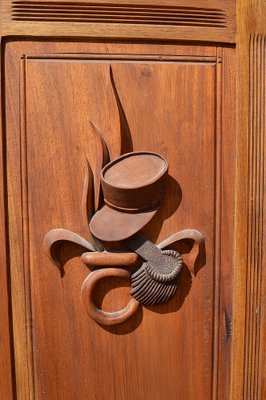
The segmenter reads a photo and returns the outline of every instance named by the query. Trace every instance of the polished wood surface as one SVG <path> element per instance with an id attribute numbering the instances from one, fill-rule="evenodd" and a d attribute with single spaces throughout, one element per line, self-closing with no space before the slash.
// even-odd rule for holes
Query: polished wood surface
<path id="1" fill-rule="evenodd" d="M 82 285 L 82 299 L 86 310 L 90 317 L 96 322 L 101 325 L 114 327 L 112 326 L 123 323 L 128 323 L 128 320 L 137 312 L 140 302 L 128 295 L 128 302 L 125 307 L 120 310 L 115 311 L 113 310 L 108 312 L 101 309 L 99 307 L 95 302 L 95 292 L 101 279 L 104 279 L 110 277 L 115 278 L 130 279 L 130 273 L 127 269 L 121 268 L 103 268 L 94 271 L 90 273 L 84 281 Z M 129 265 L 126 262 L 125 266 Z"/>
<path id="2" fill-rule="evenodd" d="M 13 202 L 9 202 L 11 263 L 13 314 L 17 388 L 19 398 L 53 398 L 74 399 L 78 392 L 79 399 L 146 398 L 152 395 L 154 399 L 196 398 L 205 399 L 217 396 L 221 399 L 228 397 L 232 331 L 233 242 L 234 146 L 234 87 L 229 71 L 234 71 L 233 49 L 205 46 L 43 42 L 10 42 L 5 46 L 6 81 L 8 193 Z M 46 256 L 42 248 L 43 237 L 50 228 L 62 226 L 87 238 L 87 227 L 81 211 L 83 180 L 86 169 L 85 152 L 94 169 L 98 152 L 89 121 L 93 120 L 104 134 L 114 155 L 120 153 L 121 143 L 119 117 L 113 95 L 109 75 L 110 63 L 121 100 L 131 129 L 133 150 L 159 151 L 169 162 L 169 180 L 164 205 L 144 231 L 151 240 L 158 243 L 177 231 L 192 227 L 204 233 L 206 238 L 206 259 L 202 259 L 195 279 L 185 267 L 181 274 L 179 291 L 168 304 L 143 309 L 124 325 L 104 329 L 88 317 L 81 300 L 80 288 L 89 271 L 80 258 L 80 248 L 63 247 L 61 252 L 65 273 L 63 279 L 58 270 Z M 99 288 L 96 301 L 107 311 L 118 310 L 127 304 L 129 290 L 107 280 Z M 188 240 L 180 251 L 189 252 L 191 244 Z M 124 148 L 132 144 L 124 141 Z"/>
<path id="3" fill-rule="evenodd" d="M 126 253 L 119 252 L 115 253 L 107 252 L 89 252 L 82 254 L 82 259 L 85 264 L 92 268 L 99 267 L 119 267 L 125 265 L 139 265 L 138 255 L 134 253 Z"/>
<path id="4" fill-rule="evenodd" d="M 55 2 L 3 0 L 1 11 L 1 88 L 0 196 L 1 277 L 0 282 L 0 398 L 24 400 L 47 399 L 145 399 L 152 395 L 154 399 L 200 399 L 263 400 L 266 396 L 266 297 L 264 184 L 265 142 L 265 31 L 266 6 L 264 0 L 192 0 L 190 4 L 177 0 L 110 0 Z M 128 324 L 105 329 L 90 320 L 82 303 L 80 287 L 90 270 L 81 246 L 69 245 L 68 241 L 56 243 L 59 269 L 46 256 L 42 247 L 43 236 L 49 229 L 61 227 L 72 230 L 92 242 L 86 219 L 91 215 L 87 192 L 99 204 L 100 190 L 90 191 L 92 176 L 87 164 L 89 158 L 94 172 L 103 161 L 99 155 L 98 127 L 106 134 L 114 158 L 127 151 L 149 149 L 170 157 L 170 176 L 165 206 L 156 219 L 144 231 L 154 242 L 164 241 L 178 229 L 197 228 L 206 234 L 206 256 L 194 265 L 191 240 L 183 241 L 177 250 L 182 252 L 187 267 L 181 274 L 180 289 L 171 304 L 138 311 Z M 94 301 L 105 311 L 119 310 L 127 304 L 130 282 L 101 279 Z M 107 72 L 109 64 L 113 69 L 113 75 L 132 130 L 132 136 L 120 131 L 121 111 L 112 94 L 112 84 Z M 103 250 L 98 242 L 93 242 L 99 252 Z"/>
<path id="5" fill-rule="evenodd" d="M 103 207 L 95 212 L 90 222 L 89 227 L 93 236 L 105 242 L 116 242 L 126 239 L 142 229 L 155 216 L 163 201 L 166 189 L 168 174 L 168 163 L 162 156 L 153 152 L 145 151 L 134 151 L 122 155 L 106 164 L 101 172 L 101 185 L 103 196 L 101 200 Z"/>
<path id="6" fill-rule="evenodd" d="M 235 0 L 190 0 L 189 5 L 184 0 L 146 0 L 143 4 L 143 0 L 93 0 L 79 1 L 75 0 L 66 2 L 61 0 L 49 2 L 36 0 L 30 1 L 21 1 L 3 0 L 2 30 L 5 36 L 42 37 L 91 38 L 99 37 L 109 39 L 168 40 L 181 40 L 234 43 L 236 38 L 235 15 Z"/>
<path id="7" fill-rule="evenodd" d="M 261 400 L 266 397 L 266 324 L 265 295 L 266 288 L 265 279 L 266 275 L 265 260 L 265 236 L 264 232 L 265 220 L 265 194 L 264 190 L 265 182 L 265 78 L 266 72 L 265 65 L 266 3 L 262 0 L 238 0 L 237 5 L 237 39 L 236 56 L 238 73 L 237 78 L 237 159 L 236 206 L 235 226 L 236 228 L 235 265 L 234 324 L 235 328 L 232 379 L 232 399 L 239 398 Z"/>
<path id="8" fill-rule="evenodd" d="M 0 129 L 1 133 L 0 144 L 0 239 L 1 243 L 0 260 L 0 269 L 1 273 L 0 284 L 0 326 L 1 324 L 0 333 L 0 398 L 7 399 L 5 400 L 13 399 L 14 391 L 13 349 L 12 340 L 12 327 L 11 312 L 10 289 L 10 275 L 8 259 L 7 219 L 6 207 L 7 203 L 5 184 L 5 176 L 4 172 L 5 168 L 4 160 L 5 150 L 5 144 L 4 129 L 5 125 L 4 118 L 4 93 L 3 88 L 4 84 L 3 73 L 3 57 L 1 54 L 0 61 L 0 82 L 1 86 L 0 107 Z"/>

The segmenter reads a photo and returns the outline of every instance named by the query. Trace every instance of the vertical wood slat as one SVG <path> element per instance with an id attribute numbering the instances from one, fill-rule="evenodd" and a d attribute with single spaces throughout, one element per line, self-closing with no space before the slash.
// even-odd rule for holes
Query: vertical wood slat
<path id="1" fill-rule="evenodd" d="M 30 269 L 24 267 L 30 265 L 29 242 L 29 222 L 28 201 L 27 160 L 27 137 L 26 102 L 26 60 L 23 55 L 20 66 L 20 125 L 21 135 L 20 139 L 21 163 L 21 185 L 22 191 L 21 195 L 22 213 L 22 230 L 23 252 L 22 256 L 23 260 L 25 279 L 24 285 L 25 285 L 26 329 L 26 346 L 27 356 L 25 368 L 27 375 L 28 387 L 24 388 L 25 394 L 29 400 L 34 400 L 33 359 L 33 340 L 32 333 L 31 300 Z"/>
<path id="2" fill-rule="evenodd" d="M 0 105 L 0 130 L 1 134 L 0 141 L 0 240 L 1 244 L 0 259 L 0 271 L 1 275 L 0 284 L 0 320 L 1 324 L 0 335 L 0 398 L 6 400 L 12 400 L 14 395 L 13 388 L 14 390 L 15 383 L 13 371 L 13 357 L 11 311 L 11 306 L 9 280 L 8 244 L 7 229 L 6 225 L 7 221 L 6 206 L 5 173 L 5 144 L 4 127 L 5 123 L 4 114 L 4 87 L 3 83 L 4 79 L 2 54 L 0 54 L 0 84 L 1 88 Z"/>
<path id="3" fill-rule="evenodd" d="M 266 35 L 252 34 L 250 38 L 250 88 L 249 133 L 249 184 L 248 237 L 247 248 L 248 254 L 247 277 L 246 323 L 245 358 L 244 389 L 244 398 L 248 400 L 256 400 L 261 399 L 259 391 L 260 371 L 260 358 L 261 314 L 262 289 L 261 285 L 263 270 L 263 252 L 264 238 L 263 233 L 265 220 L 264 219 L 264 197 L 265 177 L 264 173 L 265 161 L 265 136 L 266 132 L 265 125 L 265 44 Z"/>
<path id="4" fill-rule="evenodd" d="M 212 399 L 217 399 L 219 383 L 219 359 L 220 321 L 220 315 L 221 309 L 220 305 L 221 297 L 221 286 L 220 282 L 221 276 L 221 223 L 220 225 L 222 211 L 221 208 L 221 198 L 222 194 L 221 179 L 222 168 L 221 167 L 222 154 L 221 115 L 221 109 L 222 73 L 222 64 L 217 62 L 216 71 L 216 140 L 216 157 L 215 164 L 216 176 L 215 178 L 216 182 L 216 187 L 215 222 L 214 227 L 215 225 L 215 263 L 216 267 L 213 282 L 215 290 L 214 297 L 215 314 L 214 333 L 213 365 L 214 369 L 212 387 Z M 222 56 L 221 49 L 217 48 L 217 58 Z"/>

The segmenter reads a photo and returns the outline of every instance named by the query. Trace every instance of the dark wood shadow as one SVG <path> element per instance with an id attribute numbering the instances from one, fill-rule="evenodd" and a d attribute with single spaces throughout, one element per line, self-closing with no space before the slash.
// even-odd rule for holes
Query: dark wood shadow
<path id="1" fill-rule="evenodd" d="M 58 261 L 58 265 L 57 266 L 60 271 L 61 277 L 65 276 L 66 270 L 65 266 L 66 266 L 68 262 L 68 261 L 72 259 L 77 257 L 81 257 L 81 255 L 88 250 L 79 245 L 69 242 L 64 242 L 66 243 L 62 243 L 57 247 L 56 252 L 56 257 Z"/>
<path id="2" fill-rule="evenodd" d="M 182 200 L 182 190 L 179 184 L 173 177 L 169 175 L 167 179 L 167 185 L 164 200 L 160 208 L 153 219 L 144 227 L 142 231 L 146 237 L 148 237 L 150 241 L 156 243 L 158 237 L 162 227 L 164 220 L 168 219 L 178 208 Z"/>

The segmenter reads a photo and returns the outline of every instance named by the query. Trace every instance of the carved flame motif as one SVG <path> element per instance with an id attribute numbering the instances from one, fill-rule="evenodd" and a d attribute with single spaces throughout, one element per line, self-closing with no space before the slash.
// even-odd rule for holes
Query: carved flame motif
<path id="1" fill-rule="evenodd" d="M 182 256 L 192 273 L 195 273 L 197 259 L 200 254 L 205 252 L 204 237 L 200 232 L 192 229 L 180 231 L 171 236 L 158 245 L 157 248 L 162 250 L 162 254 L 175 258 L 178 265 L 175 276 L 168 282 L 167 279 L 161 279 L 158 273 L 150 269 L 149 263 L 143 261 L 142 266 L 131 276 L 132 288 L 130 293 L 134 297 L 125 308 L 115 313 L 109 313 L 97 309 L 92 300 L 92 291 L 95 285 L 97 272 L 100 278 L 104 276 L 110 276 L 111 270 L 105 274 L 104 271 L 94 271 L 86 278 L 82 288 L 83 301 L 89 315 L 99 323 L 111 326 L 123 322 L 135 312 L 139 303 L 152 305 L 158 303 L 167 301 L 170 297 L 173 296 L 177 287 L 177 279 L 182 266 L 182 259 L 178 253 L 170 248 L 180 241 L 193 240 L 192 248 L 188 254 Z M 113 267 L 115 265 L 121 265 L 116 276 L 123 276 L 121 269 L 123 264 L 118 264 L 122 253 L 106 252 L 102 243 L 90 231 L 89 222 L 98 209 L 102 207 L 103 197 L 101 192 L 100 174 L 103 167 L 110 161 L 110 150 L 101 130 L 91 121 L 90 122 L 96 140 L 98 140 L 101 151 L 97 154 L 97 167 L 93 174 L 90 163 L 86 155 L 86 171 L 83 186 L 81 213 L 88 227 L 88 237 L 86 239 L 67 229 L 52 229 L 44 237 L 44 251 L 56 266 L 59 267 L 62 276 L 64 274 L 63 266 L 60 264 L 60 247 L 66 243 L 73 243 L 84 248 L 87 251 L 81 256 L 85 264 L 86 254 L 93 253 L 89 265 L 92 267 Z M 121 155 L 130 150 L 123 145 L 125 142 L 132 146 L 131 136 L 128 124 L 115 84 L 113 73 L 111 65 L 109 69 L 110 79 L 120 119 Z M 136 253 L 126 253 L 133 259 L 127 265 L 133 265 L 138 257 Z"/>

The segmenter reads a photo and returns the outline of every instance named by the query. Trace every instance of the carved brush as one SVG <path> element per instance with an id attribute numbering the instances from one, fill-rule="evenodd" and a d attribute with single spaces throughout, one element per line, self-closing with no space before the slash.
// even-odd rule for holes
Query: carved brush
<path id="1" fill-rule="evenodd" d="M 141 304 L 150 305 L 167 302 L 176 292 L 178 283 L 178 276 L 182 267 L 182 259 L 179 253 L 173 250 L 161 250 L 151 242 L 142 236 L 138 235 L 135 235 L 125 241 L 128 248 L 140 256 L 145 261 L 142 265 L 131 277 L 131 286 L 132 288 L 130 292 L 131 296 L 138 300 Z"/>

